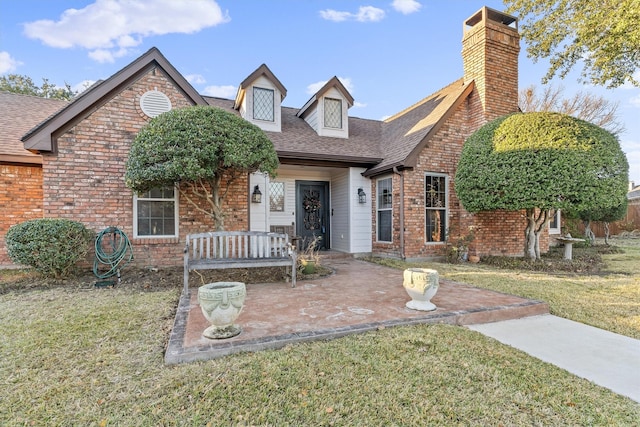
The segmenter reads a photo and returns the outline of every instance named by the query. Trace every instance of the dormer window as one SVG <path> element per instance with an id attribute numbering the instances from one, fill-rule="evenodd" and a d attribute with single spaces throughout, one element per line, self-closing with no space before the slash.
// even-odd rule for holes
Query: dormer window
<path id="1" fill-rule="evenodd" d="M 265 131 L 277 132 L 281 132 L 282 120 L 281 104 L 286 95 L 286 89 L 264 63 L 263 64 L 244 80 L 239 86 L 234 105 L 234 109 L 238 110 L 242 118 L 254 124 Z"/>
<path id="2" fill-rule="evenodd" d="M 274 90 L 257 87 L 253 87 L 253 118 L 256 120 L 261 120 L 273 122 L 274 120 Z"/>
<path id="3" fill-rule="evenodd" d="M 329 128 L 342 129 L 342 102 L 340 99 L 330 98 L 324 98 L 324 123 L 325 127 Z"/>
<path id="4" fill-rule="evenodd" d="M 303 118 L 309 126 L 313 128 L 319 136 L 323 136 L 335 138 L 343 138 L 347 139 L 349 136 L 349 126 L 348 109 L 353 106 L 354 100 L 342 83 L 335 76 L 328 81 L 317 91 L 297 113 L 297 117 Z"/>

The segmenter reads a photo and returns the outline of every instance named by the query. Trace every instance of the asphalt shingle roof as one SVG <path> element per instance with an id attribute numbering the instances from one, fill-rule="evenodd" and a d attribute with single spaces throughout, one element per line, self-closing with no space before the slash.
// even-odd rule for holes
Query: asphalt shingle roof
<path id="1" fill-rule="evenodd" d="M 384 121 L 349 117 L 349 138 L 341 138 L 321 136 L 302 118 L 298 117 L 301 108 L 281 107 L 281 132 L 266 131 L 283 163 L 360 165 L 368 168 L 367 176 L 389 172 L 394 167 L 412 167 L 418 154 L 426 145 L 431 134 L 436 131 L 458 104 L 472 89 L 474 83 L 466 84 L 460 79 Z M 55 100 L 4 93 L 0 93 L 0 125 L 4 132 L 0 145 L 0 155 L 16 154 L 40 158 L 24 149 L 21 138 L 37 149 L 51 150 L 50 135 L 57 129 L 71 122 L 87 108 L 103 97 L 109 97 L 121 81 L 132 78 L 136 72 L 154 61 L 166 69 L 179 85 L 184 86 L 196 103 L 206 103 L 239 114 L 234 108 L 234 100 L 200 96 L 157 50 L 153 48 L 110 78 L 88 90 L 71 103 Z"/>
<path id="2" fill-rule="evenodd" d="M 281 132 L 265 132 L 273 143 L 278 154 L 285 157 L 294 157 L 324 160 L 344 161 L 357 160 L 363 163 L 376 164 L 381 160 L 380 142 L 382 122 L 379 121 L 349 117 L 349 139 L 320 136 L 303 119 L 296 116 L 298 109 L 286 107 L 282 107 L 281 114 L 282 121 L 281 126 Z M 218 98 L 204 97 L 210 105 L 222 108 L 235 114 L 240 114 L 233 108 L 233 101 Z"/>
<path id="3" fill-rule="evenodd" d="M 10 92 L 0 91 L 0 159 L 9 157 L 15 160 L 19 157 L 25 162 L 41 162 L 41 157 L 25 149 L 21 140 L 22 136 L 35 126 L 66 106 L 68 101 L 18 94 Z"/>

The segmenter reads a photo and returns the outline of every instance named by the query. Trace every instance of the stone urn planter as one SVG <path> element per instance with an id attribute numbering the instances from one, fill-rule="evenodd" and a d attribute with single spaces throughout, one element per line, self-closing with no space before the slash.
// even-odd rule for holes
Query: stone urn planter
<path id="1" fill-rule="evenodd" d="M 215 282 L 204 285 L 198 288 L 198 299 L 202 312 L 205 317 L 211 324 L 203 333 L 204 336 L 211 339 L 220 339 L 231 338 L 241 333 L 241 326 L 234 324 L 243 307 L 246 294 L 246 288 L 244 282 Z"/>
<path id="2" fill-rule="evenodd" d="M 430 302 L 431 298 L 436 294 L 439 284 L 439 279 L 438 272 L 432 269 L 414 268 L 410 268 L 403 271 L 403 286 L 412 300 L 406 303 L 406 307 L 411 309 L 425 311 L 432 311 L 437 308 L 434 304 Z"/>

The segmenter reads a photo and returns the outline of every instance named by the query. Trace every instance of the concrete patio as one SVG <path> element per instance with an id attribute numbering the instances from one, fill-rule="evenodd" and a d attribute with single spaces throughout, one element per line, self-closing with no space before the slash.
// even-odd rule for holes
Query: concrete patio
<path id="1" fill-rule="evenodd" d="M 442 323 L 460 325 L 468 325 L 508 320 L 550 313 L 546 303 L 473 287 L 466 284 L 441 279 L 439 289 L 432 301 L 437 307 L 436 311 L 425 312 L 408 309 L 404 305 L 410 299 L 402 286 L 402 271 L 351 258 L 331 258 L 323 260 L 323 264 L 334 269 L 335 274 L 314 280 L 301 280 L 295 289 L 288 283 L 248 284 L 244 308 L 236 322 L 243 327 L 242 333 L 234 338 L 222 340 L 212 340 L 202 336 L 203 330 L 209 325 L 202 313 L 197 301 L 197 288 L 191 288 L 189 295 L 182 295 L 165 355 L 165 363 L 172 364 L 212 359 L 236 353 L 280 348 L 290 344 L 323 339 L 330 339 L 392 326 Z"/>

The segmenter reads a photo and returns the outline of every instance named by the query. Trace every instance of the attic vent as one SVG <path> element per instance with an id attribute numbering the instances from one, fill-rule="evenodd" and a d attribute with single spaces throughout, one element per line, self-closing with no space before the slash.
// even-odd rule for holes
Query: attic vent
<path id="1" fill-rule="evenodd" d="M 157 116 L 165 112 L 170 111 L 172 107 L 170 99 L 163 93 L 157 90 L 153 90 L 145 93 L 141 96 L 140 101 L 140 106 L 143 112 L 148 116 L 152 118 Z"/>

